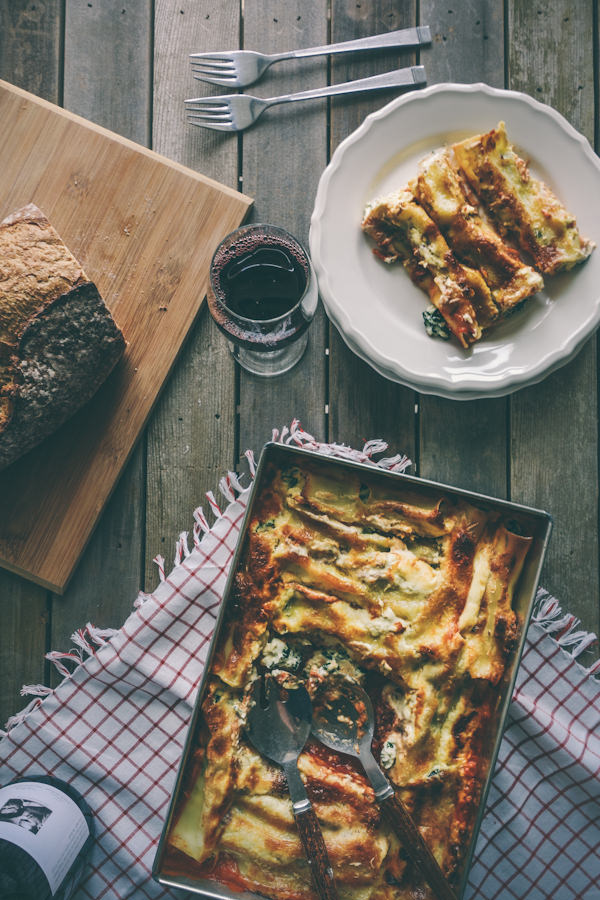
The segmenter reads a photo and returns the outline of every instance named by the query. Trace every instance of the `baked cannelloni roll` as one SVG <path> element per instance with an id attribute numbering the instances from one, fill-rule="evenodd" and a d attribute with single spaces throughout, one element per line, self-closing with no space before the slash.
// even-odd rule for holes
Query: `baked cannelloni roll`
<path id="1" fill-rule="evenodd" d="M 409 186 L 416 198 L 436 222 L 456 256 L 463 262 L 480 271 L 490 290 L 494 301 L 503 316 L 543 287 L 543 280 L 540 274 L 522 261 L 515 249 L 508 246 L 495 231 L 486 223 L 473 203 L 469 201 L 465 184 L 454 167 L 447 149 L 431 155 L 421 162 L 419 175 Z"/>
<path id="2" fill-rule="evenodd" d="M 460 883 L 492 748 L 490 741 L 498 715 L 499 687 L 521 629 L 512 596 L 533 539 L 500 513 L 436 490 L 420 496 L 401 482 L 393 492 L 384 482 L 347 470 L 325 472 L 318 462 L 267 469 L 263 490 L 252 506 L 232 603 L 228 605 L 201 707 L 193 750 L 169 834 L 166 870 L 188 877 L 206 879 L 277 900 L 314 900 L 308 863 L 303 852 L 283 771 L 253 748 L 246 729 L 256 679 L 267 674 L 285 688 L 303 684 L 311 697 L 330 676 L 350 678 L 364 686 L 376 711 L 372 748 L 455 890 Z M 310 737 L 298 759 L 300 774 L 315 809 L 342 900 L 410 900 L 431 896 L 411 862 L 411 854 L 382 815 L 362 768 Z"/>
<path id="3" fill-rule="evenodd" d="M 430 300 L 443 317 L 450 330 L 465 348 L 479 339 L 485 329 L 498 317 L 499 311 L 491 292 L 480 272 L 459 262 L 437 225 L 408 189 L 404 188 L 369 207 L 362 222 L 362 229 L 376 241 L 379 255 L 387 262 L 401 261 L 415 283 L 429 294 Z"/>
<path id="4" fill-rule="evenodd" d="M 580 235 L 574 218 L 545 183 L 531 176 L 527 163 L 517 155 L 506 134 L 504 122 L 500 122 L 496 128 L 485 134 L 472 137 L 452 146 L 457 163 L 501 234 L 515 241 L 519 248 L 531 258 L 536 269 L 547 276 L 569 269 L 582 262 L 591 254 L 594 244 Z"/>

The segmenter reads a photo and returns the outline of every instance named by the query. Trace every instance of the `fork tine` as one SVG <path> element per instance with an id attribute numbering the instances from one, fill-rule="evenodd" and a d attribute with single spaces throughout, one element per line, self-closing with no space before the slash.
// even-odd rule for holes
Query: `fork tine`
<path id="1" fill-rule="evenodd" d="M 188 120 L 191 121 L 195 120 L 220 121 L 232 121 L 232 118 L 228 111 L 220 111 L 215 113 L 201 110 L 188 113 Z"/>
<path id="2" fill-rule="evenodd" d="M 185 101 L 186 108 L 190 111 L 194 111 L 205 107 L 209 107 L 212 109 L 218 108 L 229 109 L 230 105 L 224 97 L 220 96 L 216 96 L 212 97 L 209 96 L 205 97 L 190 99 Z"/>
<path id="3" fill-rule="evenodd" d="M 189 58 L 192 63 L 196 60 L 204 62 L 212 62 L 217 63 L 224 62 L 233 63 L 233 61 L 230 57 L 206 52 L 208 53 L 197 53 L 189 54 Z"/>
<path id="4" fill-rule="evenodd" d="M 196 61 L 192 60 L 191 65 L 192 69 L 199 69 L 219 73 L 229 71 L 235 72 L 235 66 L 233 61 L 223 61 L 201 60 Z"/>
<path id="5" fill-rule="evenodd" d="M 199 109 L 197 110 L 188 111 L 188 120 L 191 121 L 195 119 L 208 119 L 212 121 L 232 121 L 232 116 L 229 110 L 222 110 L 214 111 L 206 109 Z"/>
<path id="6" fill-rule="evenodd" d="M 200 75 L 204 75 L 208 77 L 215 77 L 220 79 L 220 80 L 235 79 L 237 74 L 235 70 L 216 69 L 205 67 L 198 67 L 194 66 L 191 70 L 193 74 L 197 77 Z"/>
<path id="7" fill-rule="evenodd" d="M 214 130 L 231 132 L 236 130 L 232 122 L 222 123 L 216 122 L 209 120 L 204 121 L 190 119 L 189 124 Z"/>
<path id="8" fill-rule="evenodd" d="M 230 109 L 226 108 L 216 110 L 205 108 L 201 108 L 197 109 L 188 110 L 188 120 L 199 119 L 208 119 L 214 121 L 232 121 L 233 117 Z"/>
<path id="9" fill-rule="evenodd" d="M 192 70 L 193 75 L 198 78 L 203 76 L 209 78 L 214 78 L 222 82 L 235 82 L 237 72 L 233 71 L 229 72 L 228 71 L 194 68 Z"/>
<path id="10" fill-rule="evenodd" d="M 218 76 L 194 72 L 193 74 L 194 78 L 214 85 L 223 86 L 227 88 L 231 88 L 240 87 L 237 75 L 225 76 Z"/>
<path id="11" fill-rule="evenodd" d="M 205 78 L 218 81 L 220 83 L 231 84 L 235 87 L 235 82 L 237 75 L 236 71 L 227 72 L 227 71 L 193 68 L 192 72 L 195 78 Z"/>

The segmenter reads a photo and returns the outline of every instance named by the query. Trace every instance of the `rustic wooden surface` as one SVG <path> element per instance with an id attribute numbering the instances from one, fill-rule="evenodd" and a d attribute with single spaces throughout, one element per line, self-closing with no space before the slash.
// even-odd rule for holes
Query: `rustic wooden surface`
<path id="1" fill-rule="evenodd" d="M 0 571 L 0 721 L 21 707 L 20 685 L 54 679 L 43 653 L 69 647 L 71 632 L 88 621 L 114 628 L 124 620 L 140 587 L 151 589 L 157 580 L 153 557 L 160 552 L 171 562 L 175 537 L 191 526 L 191 513 L 228 467 L 243 468 L 243 449 L 257 448 L 295 415 L 316 437 L 355 444 L 379 436 L 409 455 L 418 474 L 546 508 L 556 523 L 541 582 L 592 631 L 599 631 L 598 496 L 598 406 L 596 338 L 590 339 L 575 360 L 539 385 L 504 399 L 458 403 L 419 395 L 382 379 L 350 353 L 321 310 L 313 327 L 308 354 L 292 373 L 266 383 L 236 370 L 205 309 L 193 329 L 149 423 L 64 597 L 57 596 Z M 558 0 L 536 5 L 524 0 L 460 0 L 309 0 L 125 0 L 0 0 L 0 76 L 256 198 L 253 219 L 278 223 L 306 240 L 318 178 L 338 143 L 391 95 L 315 102 L 271 111 L 240 138 L 187 127 L 181 103 L 185 97 L 218 91 L 190 78 L 188 52 L 244 45 L 268 51 L 319 44 L 415 24 L 417 16 L 433 30 L 433 46 L 419 52 L 430 82 L 482 82 L 524 91 L 558 109 L 594 142 L 598 9 L 594 0 Z M 252 89 L 263 96 L 382 71 L 418 58 L 410 51 L 281 64 Z"/>
<path id="2" fill-rule="evenodd" d="M 5 163 L 0 171 L 1 217 L 32 202 L 42 209 L 95 284 L 126 338 L 125 353 L 113 372 L 91 400 L 48 439 L 0 473 L 0 566 L 62 594 L 142 431 L 204 300 L 212 254 L 221 239 L 242 223 L 252 202 L 245 194 L 222 185 L 145 148 L 5 82 L 0 82 L 0 118 L 5 125 L 0 154 Z"/>

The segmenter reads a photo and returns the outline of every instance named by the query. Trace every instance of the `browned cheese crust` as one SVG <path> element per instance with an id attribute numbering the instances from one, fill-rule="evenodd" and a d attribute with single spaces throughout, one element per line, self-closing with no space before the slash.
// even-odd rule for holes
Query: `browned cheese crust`
<path id="1" fill-rule="evenodd" d="M 385 263 L 402 262 L 414 283 L 424 290 L 454 336 L 465 349 L 482 338 L 483 334 L 544 287 L 542 275 L 552 275 L 584 262 L 596 245 L 580 235 L 575 220 L 545 183 L 533 178 L 525 161 L 516 155 L 501 121 L 496 129 L 444 148 L 422 159 L 416 177 L 403 187 L 368 204 L 362 220 L 362 229 L 375 241 L 375 252 Z"/>
<path id="2" fill-rule="evenodd" d="M 106 378 L 122 354 L 125 346 L 124 338 L 95 287 L 42 212 L 31 203 L 5 219 L 0 225 L 0 467 L 5 467 L 33 447 L 54 430 L 88 400 Z"/>
<path id="3" fill-rule="evenodd" d="M 521 628 L 511 601 L 531 539 L 517 535 L 498 515 L 443 495 L 428 500 L 401 485 L 393 495 L 377 481 L 362 482 L 353 472 L 333 473 L 308 463 L 268 472 L 269 483 L 254 508 L 231 603 L 209 677 L 192 762 L 185 775 L 183 795 L 167 839 L 166 871 L 172 874 L 205 877 L 281 900 L 314 898 L 282 771 L 255 751 L 244 731 L 253 682 L 263 672 L 304 683 L 311 694 L 332 673 L 357 679 L 371 695 L 377 723 L 372 748 L 454 887 L 460 880 L 491 751 L 490 736 L 497 720 L 499 689 Z M 300 771 L 320 822 L 342 900 L 405 900 L 431 896 L 422 886 L 401 843 L 382 818 L 372 790 L 358 764 L 310 739 L 299 759 Z"/>
<path id="4" fill-rule="evenodd" d="M 452 148 L 458 164 L 501 234 L 514 240 L 519 248 L 532 260 L 535 268 L 546 275 L 552 275 L 581 263 L 591 254 L 594 244 L 580 235 L 574 218 L 546 184 L 531 175 L 527 162 L 519 157 L 507 137 L 504 121 L 489 132 L 455 144 Z"/>
<path id="5" fill-rule="evenodd" d="M 498 311 L 489 288 L 479 271 L 459 262 L 435 222 L 420 205 L 408 189 L 403 189 L 372 205 L 367 212 L 362 223 L 363 230 L 372 237 L 378 247 L 378 253 L 386 262 L 401 261 L 415 284 L 427 292 L 431 301 L 444 318 L 450 330 L 465 348 L 482 337 L 483 330 L 497 318 Z"/>
<path id="6" fill-rule="evenodd" d="M 461 261 L 480 271 L 491 292 L 500 315 L 506 314 L 543 287 L 543 279 L 533 268 L 523 263 L 515 249 L 507 245 L 498 234 L 480 215 L 476 199 L 468 195 L 467 187 L 454 166 L 449 151 L 441 151 L 426 158 L 421 164 L 418 176 L 410 186 L 418 200 L 437 223 L 453 251 Z"/>

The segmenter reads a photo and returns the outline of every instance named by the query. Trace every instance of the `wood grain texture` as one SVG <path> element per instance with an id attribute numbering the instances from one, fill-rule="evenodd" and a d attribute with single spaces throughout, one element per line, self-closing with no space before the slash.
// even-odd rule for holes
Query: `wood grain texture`
<path id="1" fill-rule="evenodd" d="M 256 126 L 244 133 L 242 140 L 242 170 L 244 191 L 257 199 L 251 220 L 268 222 L 284 227 L 306 245 L 310 217 L 319 175 L 326 163 L 327 103 L 323 100 L 272 108 L 263 115 Z M 309 329 L 309 345 L 301 361 L 289 373 L 267 380 L 239 371 L 239 455 L 249 448 L 258 451 L 271 436 L 272 428 L 288 425 L 293 417 L 299 418 L 306 429 L 322 439 L 325 433 L 325 318 L 320 310 Z M 295 0 L 280 4 L 267 4 L 252 0 L 244 4 L 244 44 L 247 48 L 273 52 L 327 43 L 326 17 L 327 3 L 321 0 L 308 4 Z M 294 62 L 285 62 L 273 67 L 252 89 L 257 96 L 269 96 L 316 87 L 327 82 L 327 62 L 321 58 Z"/>
<path id="2" fill-rule="evenodd" d="M 70 2 L 66 4 L 63 75 L 65 103 L 69 110 L 143 146 L 149 146 L 151 79 L 148 41 L 151 6 L 148 2 L 138 3 L 134 16 L 128 15 L 127 6 L 113 3 L 93 4 Z M 49 650 L 67 650 L 73 630 L 89 621 L 100 627 L 114 627 L 128 616 L 140 586 L 144 554 L 143 524 L 145 509 L 144 475 L 145 467 L 145 446 L 141 439 L 119 479 L 119 488 L 109 502 L 62 597 L 52 597 L 49 633 Z M 132 69 L 132 92 L 124 90 L 123 69 Z M 54 684 L 61 679 L 54 669 L 51 674 Z M 107 65 L 106 50 L 108 44 L 113 49 Z"/>
<path id="3" fill-rule="evenodd" d="M 511 487 L 512 499 L 547 509 L 554 518 L 554 529 L 541 584 L 559 597 L 565 608 L 581 618 L 583 626 L 598 633 L 600 621 L 598 560 L 598 494 L 597 489 L 598 437 L 597 342 L 593 336 L 575 360 L 537 386 L 520 391 L 511 400 Z M 582 72 L 593 72 L 593 47 L 590 38 L 594 28 L 594 3 L 558 0 L 550 5 L 509 2 L 510 37 L 508 67 L 510 88 L 524 91 L 558 109 L 572 124 L 593 142 L 594 136 L 594 84 L 592 78 L 582 78 Z M 560 54 L 553 49 L 560 44 Z"/>
<path id="4" fill-rule="evenodd" d="M 157 578 L 156 567 L 152 561 L 157 552 L 171 560 L 175 540 L 183 529 L 191 530 L 193 509 L 199 505 L 207 506 L 205 495 L 209 490 L 218 497 L 218 482 L 226 470 L 234 468 L 237 427 L 235 366 L 225 340 L 216 328 L 205 305 L 179 358 L 148 429 L 146 488 L 147 495 L 145 589 L 154 588 Z M 188 57 L 189 53 L 237 45 L 240 31 L 240 10 L 238 0 L 225 0 L 220 3 L 172 0 L 158 0 L 155 6 L 154 63 L 153 145 L 154 149 L 236 190 L 238 186 L 238 148 L 236 139 L 189 125 L 183 114 L 184 98 L 211 92 L 211 88 L 193 79 Z"/>
<path id="5" fill-rule="evenodd" d="M 9 717 L 23 707 L 28 702 L 19 695 L 23 684 L 42 683 L 48 674 L 44 658 L 47 647 L 48 622 L 51 599 L 45 590 L 8 572 L 0 572 L 0 705 L 0 729 Z M 0 76 L 52 102 L 59 102 L 62 88 L 59 77 L 60 63 L 60 44 L 63 27 L 62 12 L 62 0 L 33 5 L 29 0 L 0 0 Z"/>
<path id="6" fill-rule="evenodd" d="M 63 0 L 48 0 L 42 3 L 33 3 L 29 0 L 0 0 L 0 77 L 51 102 L 59 103 L 62 95 L 61 71 L 61 38 L 63 31 Z"/>
<path id="7" fill-rule="evenodd" d="M 78 0 L 66 0 L 64 63 L 64 104 L 65 108 L 145 146 L 149 144 L 152 103 L 152 35 L 153 21 L 151 0 L 103 0 L 99 2 L 82 2 Z"/>
<path id="8" fill-rule="evenodd" d="M 504 87 L 504 14 L 503 5 L 493 0 L 465 0 L 455 3 L 438 0 L 420 0 L 420 24 L 429 24 L 432 32 L 432 45 L 421 50 L 421 63 L 426 66 L 429 83 L 453 82 L 464 83 L 484 82 L 496 87 Z"/>
<path id="9" fill-rule="evenodd" d="M 273 427 L 285 425 L 296 414 L 314 434 L 356 445 L 378 435 L 416 460 L 420 474 L 548 508 L 554 517 L 554 532 L 541 582 L 590 629 L 599 629 L 597 351 L 593 338 L 573 362 L 536 387 L 520 391 L 510 399 L 461 403 L 421 397 L 380 377 L 353 355 L 321 313 L 311 332 L 311 351 L 296 370 L 272 382 L 239 373 L 204 307 L 196 318 L 148 425 L 122 474 L 64 596 L 58 597 L 15 575 L 0 570 L 0 725 L 27 702 L 17 694 L 21 684 L 49 681 L 42 654 L 49 649 L 65 649 L 70 634 L 89 620 L 100 626 L 121 626 L 144 576 L 147 590 L 157 582 L 152 557 L 162 551 L 169 565 L 176 533 L 191 526 L 191 512 L 248 445 L 259 449 Z M 111 129 L 231 188 L 257 197 L 252 219 L 274 221 L 306 240 L 318 178 L 338 143 L 394 94 L 339 99 L 272 109 L 243 137 L 218 134 L 186 125 L 182 105 L 184 97 L 218 93 L 220 89 L 191 79 L 187 58 L 189 51 L 244 46 L 260 49 L 288 49 L 384 31 L 420 22 L 432 26 L 433 46 L 419 51 L 430 81 L 483 82 L 522 90 L 554 106 L 591 139 L 594 135 L 594 88 L 597 92 L 597 2 L 530 4 L 522 0 L 468 0 L 448 4 L 435 0 L 316 0 L 312 4 L 266 0 L 121 0 L 0 0 L 0 77 Z M 266 95 L 373 74 L 411 62 L 417 55 L 404 51 L 280 64 L 251 90 Z M 62 188 L 74 211 L 62 224 L 87 259 L 91 238 L 103 222 L 90 208 L 81 181 L 59 185 L 51 172 L 46 186 L 36 174 L 36 186 Z M 0 511 L 24 541 L 28 537 L 15 503 L 0 495 Z M 13 153 L 0 172 L 6 183 L 18 174 L 21 158 Z M 123 198 L 114 214 L 124 222 L 132 212 Z M 18 199 L 9 188 L 2 193 L 3 209 Z M 9 147 L 13 136 L 6 127 L 0 135 L 0 147 Z M 100 266 L 108 274 L 111 261 L 108 244 Z M 45 554 L 44 542 L 35 545 L 36 559 Z M 164 271 L 158 287 L 168 286 L 170 274 Z M 18 127 L 28 130 L 26 115 Z M 93 165 L 105 163 L 100 152 Z"/>
<path id="10" fill-rule="evenodd" d="M 309 864 L 313 885 L 321 900 L 337 900 L 338 895 L 331 865 L 319 822 L 312 806 L 296 815 L 296 823 L 307 860 Z"/>
<path id="11" fill-rule="evenodd" d="M 507 467 L 508 403 L 505 398 L 486 401 L 454 401 L 424 395 L 419 398 L 419 474 L 425 477 L 500 497 L 507 497 L 509 488 Z M 440 0 L 422 0 L 420 8 L 422 24 L 432 23 L 432 47 L 423 49 L 421 57 L 431 83 L 447 81 L 467 83 L 483 81 L 496 87 L 504 87 L 504 27 L 502 6 L 492 0 L 471 0 L 465 3 L 449 4 Z M 465 34 L 468 42 L 469 52 L 465 54 Z"/>
<path id="12" fill-rule="evenodd" d="M 416 462 L 416 441 L 415 392 L 385 379 L 356 357 L 348 348 L 334 327 L 329 325 L 329 439 L 361 446 L 372 437 L 386 440 L 392 452 L 403 452 Z M 400 2 L 378 2 L 366 4 L 352 4 L 335 0 L 332 4 L 332 41 L 339 41 L 416 25 L 416 4 Z M 335 99 L 331 102 L 330 155 L 345 137 L 358 127 L 366 115 L 379 108 L 396 96 L 397 92 L 384 91 L 370 95 Z M 415 61 L 415 53 L 408 49 L 335 57 L 332 62 L 332 80 L 338 82 L 364 77 L 407 65 Z M 357 228 L 362 211 L 357 209 Z"/>
<path id="13" fill-rule="evenodd" d="M 5 213 L 33 199 L 43 209 L 99 288 L 129 342 L 124 358 L 91 402 L 42 445 L 0 475 L 2 503 L 15 510 L 2 535 L 2 562 L 9 570 L 27 574 L 38 583 L 62 591 L 146 421 L 184 339 L 201 306 L 211 254 L 219 239 L 239 223 L 248 208 L 248 199 L 136 145 L 5 85 L 0 93 L 0 106 L 8 134 L 0 140 L 0 156 L 7 161 L 3 195 Z"/>

